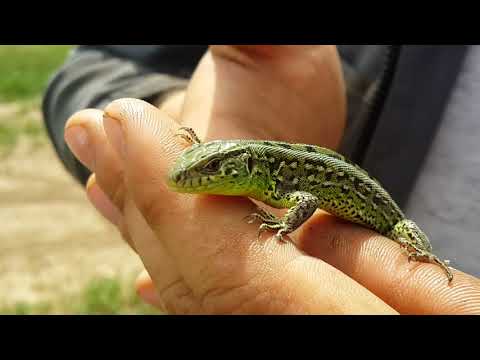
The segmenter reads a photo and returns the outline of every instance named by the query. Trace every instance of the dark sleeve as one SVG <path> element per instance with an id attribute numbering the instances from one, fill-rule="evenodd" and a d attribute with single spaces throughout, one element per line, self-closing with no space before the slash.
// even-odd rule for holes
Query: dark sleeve
<path id="1" fill-rule="evenodd" d="M 202 55 L 207 50 L 207 46 L 177 46 L 155 45 L 143 46 L 113 45 L 100 45 L 96 46 L 80 46 L 74 49 L 62 67 L 51 79 L 43 98 L 42 111 L 48 134 L 59 157 L 70 173 L 80 182 L 85 183 L 89 175 L 89 171 L 79 163 L 70 151 L 64 141 L 64 126 L 70 116 L 81 109 L 90 108 L 97 108 L 101 109 L 113 100 L 124 97 L 138 98 L 150 102 L 157 99 L 162 95 L 172 90 L 184 88 Z"/>
<path id="2" fill-rule="evenodd" d="M 353 122 L 361 110 L 367 105 L 368 100 L 368 95 L 372 93 L 376 85 L 376 81 L 380 76 L 385 65 L 386 45 L 340 45 L 337 47 L 340 56 L 347 90 L 348 112 L 348 117 L 349 123 Z"/>
<path id="3" fill-rule="evenodd" d="M 375 93 L 380 79 L 386 66 L 387 45 L 339 45 L 338 49 L 341 60 L 347 93 L 347 125 L 340 149 L 341 153 L 351 158 L 354 154 L 359 135 L 369 118 L 368 113 L 372 101 L 372 97 Z"/>

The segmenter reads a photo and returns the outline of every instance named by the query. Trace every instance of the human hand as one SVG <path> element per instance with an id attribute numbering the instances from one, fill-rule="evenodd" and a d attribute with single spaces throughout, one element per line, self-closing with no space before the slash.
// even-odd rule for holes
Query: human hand
<path id="1" fill-rule="evenodd" d="M 76 114 L 67 125 L 66 138 L 78 158 L 97 175 L 89 183 L 89 197 L 94 192 L 104 196 L 105 204 L 115 204 L 98 209 L 116 224 L 140 256 L 153 279 L 159 295 L 153 301 L 171 313 L 393 313 L 434 313 L 479 311 L 479 280 L 456 272 L 453 286 L 448 288 L 442 272 L 431 264 L 408 264 L 404 255 L 396 244 L 369 231 L 319 212 L 291 237 L 297 246 L 278 243 L 272 239 L 256 240 L 256 226 L 243 222 L 242 218 L 254 210 L 254 205 L 246 199 L 182 195 L 170 192 L 164 182 L 168 170 L 182 149 L 182 142 L 172 136 L 180 124 L 203 129 L 203 139 L 235 137 L 261 138 L 316 143 L 333 148 L 341 134 L 343 123 L 341 106 L 323 107 L 319 114 L 314 111 L 304 113 L 298 120 L 306 124 L 289 131 L 294 110 L 281 112 L 288 98 L 288 86 L 282 91 L 283 81 L 277 90 L 273 84 L 282 75 L 276 74 L 266 99 L 254 96 L 256 87 L 236 87 L 218 92 L 219 83 L 229 78 L 230 73 L 210 79 L 208 68 L 216 70 L 225 64 L 208 62 L 208 55 L 193 78 L 177 121 L 144 102 L 129 100 L 116 101 L 106 108 L 105 134 L 100 110 L 87 110 Z M 316 137 L 312 130 L 329 112 L 338 112 L 329 134 L 324 140 L 321 126 Z M 75 125 L 83 128 L 88 135 L 90 155 L 85 146 L 75 146 L 72 140 Z M 298 87 L 308 90 L 305 96 L 298 95 L 298 99 L 315 100 L 308 96 L 314 89 L 304 85 Z M 341 82 L 336 86 L 332 80 L 333 90 L 326 97 L 337 91 L 341 94 Z M 121 132 L 115 130 L 116 121 L 120 124 Z M 150 286 L 148 279 L 139 286 Z M 243 65 L 227 62 L 232 67 Z M 255 73 L 264 73 L 253 67 Z M 231 101 L 231 107 L 224 108 Z"/>

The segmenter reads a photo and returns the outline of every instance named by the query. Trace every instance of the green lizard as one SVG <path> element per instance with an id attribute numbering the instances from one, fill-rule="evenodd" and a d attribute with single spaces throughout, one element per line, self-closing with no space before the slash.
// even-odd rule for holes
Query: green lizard
<path id="1" fill-rule="evenodd" d="M 429 239 L 413 221 L 407 219 L 399 207 L 378 181 L 368 175 L 366 171 L 333 150 L 312 145 L 296 144 L 274 141 L 250 140 L 221 140 L 202 143 L 191 128 L 181 127 L 186 133 L 178 134 L 192 145 L 184 151 L 169 174 L 168 184 L 172 190 L 183 193 L 197 193 L 248 197 L 258 200 L 275 208 L 289 208 L 284 218 L 278 218 L 262 209 L 249 216 L 251 222 L 257 219 L 263 221 L 258 231 L 277 230 L 275 237 L 279 240 L 299 227 L 318 209 L 322 209 L 338 217 L 374 230 L 398 243 L 408 254 L 408 260 L 436 263 L 444 270 L 450 282 L 454 279 L 447 260 L 443 261 L 433 254 Z"/>

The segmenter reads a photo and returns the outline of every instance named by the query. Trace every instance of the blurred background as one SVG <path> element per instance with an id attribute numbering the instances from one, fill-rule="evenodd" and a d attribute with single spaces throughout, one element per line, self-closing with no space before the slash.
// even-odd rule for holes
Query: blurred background
<path id="1" fill-rule="evenodd" d="M 113 227 L 102 218 L 90 205 L 81 186 L 66 172 L 47 138 L 40 109 L 42 94 L 52 73 L 59 68 L 73 46 L 10 46 L 0 46 L 0 314 L 157 314 L 153 308 L 142 303 L 135 293 L 133 283 L 142 266 L 138 258 L 122 240 Z"/>

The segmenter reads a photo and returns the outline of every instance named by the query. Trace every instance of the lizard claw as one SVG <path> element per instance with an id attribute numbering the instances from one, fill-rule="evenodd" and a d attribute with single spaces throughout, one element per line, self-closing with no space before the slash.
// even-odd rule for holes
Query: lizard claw
<path id="1" fill-rule="evenodd" d="M 451 283 L 453 279 L 453 274 L 451 271 L 449 266 L 450 262 L 451 261 L 447 260 L 442 261 L 437 257 L 433 255 L 431 259 L 430 258 L 431 262 L 435 263 L 441 267 L 444 271 L 447 276 L 449 284 L 450 283 Z"/>
<path id="2" fill-rule="evenodd" d="M 416 256 L 414 253 L 409 253 L 408 256 L 408 260 L 409 264 L 412 260 L 415 260 Z"/>
<path id="3" fill-rule="evenodd" d="M 425 261 L 427 262 L 436 264 L 440 266 L 443 270 L 447 276 L 449 282 L 450 284 L 453 279 L 453 275 L 449 267 L 450 262 L 451 261 L 447 260 L 442 261 L 436 256 L 430 253 L 415 249 L 414 251 L 408 253 L 408 260 L 409 264 L 412 260 L 418 261 L 417 260 Z"/>
<path id="4" fill-rule="evenodd" d="M 275 236 L 274 235 L 275 240 L 279 241 L 281 243 L 287 243 L 288 241 L 283 239 L 284 234 L 286 234 L 285 230 L 281 229 L 282 230 L 279 230 Z"/>
<path id="5" fill-rule="evenodd" d="M 273 215 L 268 213 L 259 207 L 257 210 L 258 212 L 253 213 L 244 217 L 244 221 L 246 221 L 250 224 L 256 221 L 256 220 L 260 220 L 267 224 L 271 225 L 275 225 L 279 223 L 281 221 L 278 219 Z"/>
<path id="6" fill-rule="evenodd" d="M 262 233 L 268 230 L 269 228 L 267 224 L 262 224 L 259 228 L 257 234 L 257 240 L 259 240 Z"/>
<path id="7" fill-rule="evenodd" d="M 253 223 L 257 220 L 267 221 L 271 221 L 270 220 L 265 218 L 262 214 L 257 213 L 253 213 L 249 215 L 248 215 L 243 218 L 244 221 L 247 221 L 248 224 L 252 224 Z"/>
<path id="8" fill-rule="evenodd" d="M 286 241 L 283 239 L 283 235 L 278 233 L 275 235 L 274 236 L 275 240 L 281 243 L 283 243 Z"/>
<path id="9" fill-rule="evenodd" d="M 255 213 L 247 215 L 243 219 L 243 221 L 247 221 L 248 224 L 251 224 L 255 222 L 259 217 L 260 216 L 256 213 Z"/>
<path id="10" fill-rule="evenodd" d="M 198 137 L 193 129 L 189 127 L 180 127 L 175 135 L 176 136 L 180 137 L 190 144 L 191 145 L 195 144 L 199 144 L 202 142 L 201 141 Z M 182 130 L 188 134 L 181 133 Z"/>

